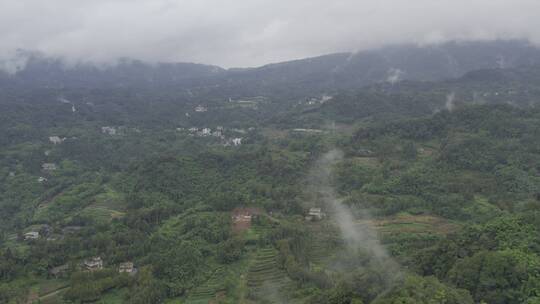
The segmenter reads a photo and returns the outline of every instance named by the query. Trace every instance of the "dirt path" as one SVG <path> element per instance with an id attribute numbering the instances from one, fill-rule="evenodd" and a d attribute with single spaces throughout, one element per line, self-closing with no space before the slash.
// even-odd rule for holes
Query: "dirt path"
<path id="1" fill-rule="evenodd" d="M 67 290 L 69 287 L 70 286 L 67 286 L 60 288 L 54 291 L 44 295 L 40 297 L 39 298 L 40 301 L 46 300 L 46 299 L 57 295 L 63 291 Z"/>

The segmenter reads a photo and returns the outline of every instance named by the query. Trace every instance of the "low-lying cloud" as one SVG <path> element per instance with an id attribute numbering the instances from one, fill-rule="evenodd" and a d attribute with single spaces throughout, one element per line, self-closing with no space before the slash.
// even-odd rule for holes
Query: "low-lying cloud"
<path id="1" fill-rule="evenodd" d="M 525 39 L 540 43 L 540 1 L 532 0 L 346 0 L 339 1 L 307 0 L 97 0 L 90 1 L 76 0 L 2 0 L 0 5 L 0 61 L 9 68 L 9 59 L 19 49 L 39 51 L 47 55 L 58 56 L 77 61 L 110 62 L 119 57 L 128 57 L 150 61 L 189 61 L 229 66 L 250 66 L 334 52 L 364 50 L 389 44 L 410 43 L 426 44 L 443 42 L 447 40 Z"/>
<path id="2" fill-rule="evenodd" d="M 376 265 L 376 271 L 384 284 L 384 288 L 390 287 L 397 279 L 401 277 L 401 272 L 399 264 L 391 257 L 381 242 L 377 232 L 369 223 L 365 221 L 371 218 L 369 213 L 365 210 L 360 208 L 353 208 L 345 204 L 335 191 L 333 186 L 333 169 L 336 164 L 343 160 L 343 153 L 338 150 L 330 150 L 319 158 L 311 170 L 307 179 L 308 186 L 306 189 L 311 196 L 315 198 L 312 202 L 308 202 L 308 204 L 315 204 L 330 214 L 328 221 L 335 224 L 339 229 L 340 235 L 345 244 L 344 250 L 346 250 L 349 257 L 354 257 L 356 253 L 362 253 L 361 257 L 368 257 L 372 265 Z M 351 261 L 356 269 L 365 267 L 363 259 L 354 260 L 354 258 L 348 261 L 350 267 Z M 352 214 L 360 215 L 364 221 L 363 225 Z M 349 268 L 348 271 L 354 271 L 355 269 Z"/>

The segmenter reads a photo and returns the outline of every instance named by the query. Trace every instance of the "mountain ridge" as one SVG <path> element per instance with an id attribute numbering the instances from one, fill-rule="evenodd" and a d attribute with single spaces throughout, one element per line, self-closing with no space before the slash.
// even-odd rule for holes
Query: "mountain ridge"
<path id="1" fill-rule="evenodd" d="M 428 46 L 398 45 L 353 53 L 337 53 L 308 58 L 269 64 L 252 68 L 233 68 L 225 69 L 217 66 L 192 63 L 159 63 L 151 64 L 138 60 L 122 59 L 115 65 L 100 67 L 87 64 L 79 64 L 66 67 L 60 59 L 31 55 L 25 68 L 13 74 L 0 72 L 0 87 L 12 86 L 47 87 L 63 88 L 68 87 L 142 87 L 177 86 L 185 88 L 198 87 L 218 87 L 247 89 L 255 94 L 262 93 L 285 85 L 295 93 L 311 90 L 351 89 L 381 82 L 398 82 L 404 80 L 433 81 L 456 78 L 474 70 L 494 68 L 507 68 L 540 64 L 540 49 L 526 41 L 512 40 L 498 40 L 484 42 L 449 42 L 444 44 Z"/>

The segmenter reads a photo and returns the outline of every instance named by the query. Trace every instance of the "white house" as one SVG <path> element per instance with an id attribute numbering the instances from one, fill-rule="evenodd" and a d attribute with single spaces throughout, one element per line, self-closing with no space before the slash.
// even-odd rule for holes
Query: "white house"
<path id="1" fill-rule="evenodd" d="M 199 105 L 195 108 L 195 112 L 205 112 L 209 110 L 205 107 L 201 105 Z"/>
<path id="2" fill-rule="evenodd" d="M 119 273 L 126 273 L 132 275 L 136 274 L 137 272 L 137 268 L 134 267 L 134 263 L 132 262 L 123 262 L 125 263 L 120 263 L 119 268 Z"/>
<path id="3" fill-rule="evenodd" d="M 66 138 L 61 138 L 58 136 L 51 136 L 50 138 L 49 136 L 49 141 L 55 145 L 57 144 L 61 144 Z"/>
<path id="4" fill-rule="evenodd" d="M 84 261 L 84 263 L 83 263 L 86 269 L 90 271 L 94 271 L 103 269 L 103 260 L 100 258 L 102 257 L 94 257 Z"/>
<path id="5" fill-rule="evenodd" d="M 201 134 L 203 136 L 208 136 L 212 134 L 210 133 L 212 133 L 210 128 L 203 128 Z"/>
<path id="6" fill-rule="evenodd" d="M 52 163 L 46 163 L 42 164 L 42 169 L 46 171 L 52 171 L 57 169 L 56 164 Z"/>
<path id="7" fill-rule="evenodd" d="M 105 134 L 112 135 L 116 135 L 117 133 L 117 131 L 115 127 L 114 127 L 105 126 L 101 128 L 102 133 Z"/>
<path id="8" fill-rule="evenodd" d="M 38 239 L 40 235 L 39 236 L 39 232 L 35 231 L 31 231 L 24 234 L 24 239 L 27 240 L 34 240 Z"/>
<path id="9" fill-rule="evenodd" d="M 319 220 L 323 219 L 326 215 L 325 213 L 321 212 L 321 208 L 310 208 L 307 217 L 306 215 L 306 220 Z"/>
<path id="10" fill-rule="evenodd" d="M 242 138 L 234 138 L 233 137 L 232 142 L 234 146 L 238 146 L 242 144 Z"/>

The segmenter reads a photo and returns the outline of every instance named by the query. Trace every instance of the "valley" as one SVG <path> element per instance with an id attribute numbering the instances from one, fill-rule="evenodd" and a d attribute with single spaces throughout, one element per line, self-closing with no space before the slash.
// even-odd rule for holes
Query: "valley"
<path id="1" fill-rule="evenodd" d="M 0 303 L 162 303 L 179 304 L 228 303 L 385 304 L 410 303 L 488 303 L 533 304 L 540 299 L 540 121 L 538 76 L 540 69 L 533 64 L 522 66 L 518 62 L 536 62 L 540 51 L 521 42 L 449 44 L 433 49 L 411 47 L 393 48 L 358 54 L 336 54 L 313 59 L 239 70 L 188 64 L 148 66 L 127 61 L 109 70 L 95 70 L 88 67 L 59 70 L 56 62 L 33 57 L 27 71 L 0 80 Z M 514 66 L 500 67 L 496 60 L 500 52 L 514 57 Z M 438 57 L 454 53 L 456 65 L 444 67 Z M 26 79 L 46 66 L 52 76 Z M 434 57 L 431 64 L 414 64 L 428 53 Z M 375 59 L 387 56 L 390 67 Z M 479 62 L 479 49 L 486 53 Z M 142 74 L 155 80 L 149 83 Z"/>

